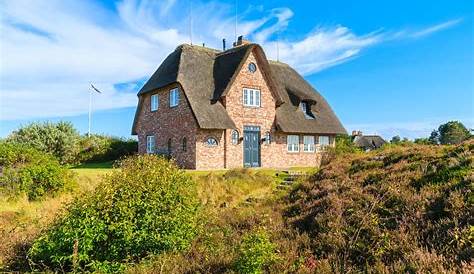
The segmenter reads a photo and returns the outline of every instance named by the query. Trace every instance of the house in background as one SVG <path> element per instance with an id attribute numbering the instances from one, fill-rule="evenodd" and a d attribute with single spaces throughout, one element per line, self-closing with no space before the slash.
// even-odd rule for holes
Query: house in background
<path id="1" fill-rule="evenodd" d="M 353 141 L 356 146 L 361 148 L 365 151 L 369 151 L 377 149 L 383 146 L 386 142 L 383 138 L 377 135 L 363 135 L 361 131 L 352 131 L 352 137 Z"/>
<path id="2" fill-rule="evenodd" d="M 261 46 L 249 42 L 239 37 L 233 48 L 221 51 L 204 47 L 184 44 L 179 46 L 168 56 L 138 93 L 139 100 L 133 124 L 132 134 L 138 135 L 140 154 L 153 153 L 166 154 L 172 157 L 180 167 L 191 169 L 215 169 L 245 167 L 267 167 L 284 168 L 294 166 L 317 166 L 320 162 L 322 148 L 326 146 L 335 146 L 335 134 L 346 134 L 345 130 L 325 99 L 288 64 L 268 60 Z"/>

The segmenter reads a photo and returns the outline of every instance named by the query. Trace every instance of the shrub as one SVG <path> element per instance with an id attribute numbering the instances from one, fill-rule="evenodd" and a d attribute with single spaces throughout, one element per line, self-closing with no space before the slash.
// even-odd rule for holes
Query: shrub
<path id="1" fill-rule="evenodd" d="M 1 142 L 0 147 L 0 191 L 3 195 L 12 196 L 16 196 L 21 193 L 25 193 L 29 200 L 37 200 L 47 195 L 53 195 L 73 183 L 73 177 L 70 171 L 60 165 L 58 161 L 53 156 L 41 152 L 22 144 L 8 143 Z"/>
<path id="2" fill-rule="evenodd" d="M 196 194 L 194 181 L 170 162 L 158 156 L 142 156 L 130 157 L 121 163 L 121 169 L 114 171 L 103 180 L 93 193 L 84 194 L 69 205 L 64 215 L 58 219 L 49 231 L 35 241 L 28 254 L 35 263 L 47 265 L 55 270 L 78 270 L 76 269 L 110 271 L 121 269 L 125 263 L 137 261 L 148 255 L 187 248 L 197 232 L 199 206 Z"/>
<path id="3" fill-rule="evenodd" d="M 53 155 L 62 163 L 73 163 L 78 151 L 78 146 L 79 134 L 70 122 L 59 122 L 57 123 L 45 122 L 43 123 L 32 123 L 21 128 L 9 135 L 6 139 L 9 141 L 28 145 L 36 149 Z"/>
<path id="4" fill-rule="evenodd" d="M 244 236 L 240 245 L 238 248 L 238 256 L 235 262 L 235 270 L 240 273 L 247 274 L 255 274 L 262 273 L 265 267 L 276 261 L 277 257 L 276 252 L 276 245 L 271 242 L 268 235 L 264 230 L 260 229 L 250 233 Z"/>
<path id="5" fill-rule="evenodd" d="M 97 162 L 114 161 L 124 157 L 132 155 L 138 152 L 138 141 L 131 139 L 125 139 L 116 137 L 100 135 L 91 135 L 90 137 L 86 136 L 82 137 L 80 141 L 80 151 L 77 156 L 77 162 Z"/>

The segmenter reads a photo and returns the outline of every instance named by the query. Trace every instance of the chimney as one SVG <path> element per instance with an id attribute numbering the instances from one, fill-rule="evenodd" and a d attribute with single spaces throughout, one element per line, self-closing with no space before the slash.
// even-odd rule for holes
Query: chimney
<path id="1" fill-rule="evenodd" d="M 352 132 L 352 136 L 362 136 L 362 132 L 361 131 L 353 130 Z"/>
<path id="2" fill-rule="evenodd" d="M 224 52 L 226 49 L 226 39 L 224 39 L 226 38 L 222 39 L 223 49 Z"/>
<path id="3" fill-rule="evenodd" d="M 233 45 L 234 47 L 243 45 L 251 43 L 249 42 L 251 41 L 244 39 L 243 40 L 243 36 L 239 36 L 237 41 L 236 42 L 235 41 Z"/>

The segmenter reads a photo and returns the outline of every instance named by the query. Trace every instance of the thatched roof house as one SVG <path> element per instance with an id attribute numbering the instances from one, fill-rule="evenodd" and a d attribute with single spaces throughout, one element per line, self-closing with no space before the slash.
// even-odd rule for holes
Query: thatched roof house
<path id="1" fill-rule="evenodd" d="M 267 60 L 261 45 L 246 42 L 241 39 L 235 47 L 224 51 L 220 51 L 203 47 L 183 44 L 177 47 L 163 62 L 139 92 L 139 101 L 132 130 L 133 134 L 139 135 L 140 142 L 144 144 L 142 152 L 145 152 L 147 134 L 166 135 L 172 139 L 177 136 L 172 136 L 161 119 L 172 116 L 171 108 L 149 111 L 150 105 L 150 96 L 156 94 L 160 102 L 171 89 L 177 88 L 185 101 L 184 107 L 188 107 L 189 113 L 196 131 L 193 135 L 206 130 L 220 131 L 215 138 L 225 141 L 226 134 L 236 131 L 241 135 L 245 132 L 244 125 L 260 127 L 260 131 L 269 132 L 273 135 L 291 133 L 295 135 L 304 134 L 331 136 L 346 132 L 339 120 L 325 99 L 301 76 L 287 64 Z M 260 116 L 270 120 L 268 129 L 255 119 Z M 162 129 L 151 129 L 150 123 L 162 124 Z M 183 119 L 184 113 L 177 113 L 175 119 Z M 189 136 L 192 140 L 198 137 Z M 260 150 L 258 158 L 262 158 Z M 259 160 L 259 166 L 264 161 Z M 224 164 L 217 166 L 228 167 Z M 258 100 L 259 105 L 254 104 Z"/>
<path id="2" fill-rule="evenodd" d="M 377 149 L 383 146 L 386 142 L 383 138 L 377 135 L 363 135 L 361 131 L 353 131 L 352 134 L 353 141 L 356 146 L 361 148 L 365 151 L 369 151 Z"/>

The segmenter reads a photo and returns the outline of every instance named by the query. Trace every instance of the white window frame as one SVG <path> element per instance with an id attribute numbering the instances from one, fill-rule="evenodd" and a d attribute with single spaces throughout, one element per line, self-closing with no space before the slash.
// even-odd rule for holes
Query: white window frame
<path id="1" fill-rule="evenodd" d="M 304 136 L 303 137 L 303 151 L 306 152 L 315 152 L 315 137 L 310 135 L 306 135 Z"/>
<path id="2" fill-rule="evenodd" d="M 319 146 L 323 148 L 327 146 L 330 146 L 331 142 L 330 144 L 331 139 L 330 141 L 330 136 L 320 135 L 322 136 L 318 136 L 318 142 Z M 327 144 L 325 141 L 323 144 L 323 140 L 327 139 Z"/>
<path id="3" fill-rule="evenodd" d="M 156 140 L 154 135 L 147 135 L 146 138 L 146 148 L 147 154 L 153 154 L 155 151 L 155 142 Z"/>
<path id="4" fill-rule="evenodd" d="M 159 107 L 159 98 L 158 94 L 153 94 L 152 96 L 151 94 L 150 103 L 150 111 L 157 111 Z"/>
<path id="5" fill-rule="evenodd" d="M 237 145 L 239 142 L 239 137 L 240 135 L 238 131 L 236 130 L 232 130 L 231 133 L 231 142 L 233 145 Z"/>
<path id="6" fill-rule="evenodd" d="M 288 152 L 292 152 L 294 153 L 299 152 L 299 135 L 287 135 L 287 148 Z"/>
<path id="7" fill-rule="evenodd" d="M 178 106 L 179 102 L 179 90 L 178 88 L 174 88 L 170 90 L 169 97 L 169 103 L 170 107 L 174 107 Z"/>
<path id="8" fill-rule="evenodd" d="M 261 91 L 258 89 L 247 88 L 243 88 L 243 105 L 247 107 L 260 107 L 261 105 Z"/>

